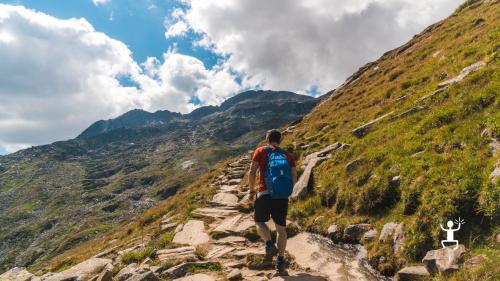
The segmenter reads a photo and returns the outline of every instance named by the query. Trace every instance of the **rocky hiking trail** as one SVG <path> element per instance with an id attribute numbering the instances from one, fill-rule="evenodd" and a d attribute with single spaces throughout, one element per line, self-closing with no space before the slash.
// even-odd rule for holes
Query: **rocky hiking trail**
<path id="1" fill-rule="evenodd" d="M 22 268 L 14 268 L 0 276 L 0 280 L 46 281 L 81 280 L 106 281 L 115 280 L 123 281 L 176 280 L 210 281 L 217 280 L 386 280 L 369 266 L 365 258 L 366 252 L 360 245 L 342 244 L 335 244 L 329 239 L 316 234 L 299 231 L 299 227 L 293 222 L 288 222 L 287 230 L 290 234 L 287 247 L 288 271 L 289 276 L 274 276 L 275 271 L 272 265 L 265 265 L 261 263 L 264 251 L 264 245 L 256 235 L 251 208 L 243 208 L 247 200 L 246 190 L 240 184 L 248 169 L 251 160 L 248 156 L 244 156 L 237 161 L 228 165 L 227 170 L 211 183 L 217 186 L 217 191 L 209 206 L 193 210 L 191 214 L 193 218 L 181 224 L 175 214 L 166 214 L 160 223 L 161 232 L 174 231 L 173 243 L 174 247 L 157 250 L 139 264 L 135 263 L 124 265 L 121 258 L 128 253 L 145 248 L 145 245 L 136 245 L 123 250 L 110 249 L 64 271 L 57 273 L 48 273 L 42 276 L 35 276 Z M 327 156 L 329 152 L 342 146 L 336 144 L 311 156 L 310 160 L 316 162 Z M 274 225 L 270 220 L 269 226 L 273 231 Z M 302 179 L 306 184 L 309 179 Z"/>
<path id="2" fill-rule="evenodd" d="M 42 276 L 36 276 L 22 268 L 14 268 L 0 275 L 0 281 L 67 281 L 80 280 L 103 281 L 142 281 L 173 280 L 188 281 L 243 280 L 261 281 L 268 280 L 304 280 L 309 281 L 332 280 L 389 280 L 368 265 L 366 251 L 359 243 L 378 239 L 383 242 L 392 242 L 395 254 L 401 252 L 405 237 L 403 223 L 386 223 L 379 233 L 368 223 L 349 225 L 340 234 L 340 228 L 334 224 L 329 227 L 327 237 L 312 233 L 302 231 L 296 223 L 288 221 L 287 225 L 288 239 L 287 250 L 288 276 L 275 276 L 275 271 L 272 265 L 262 263 L 264 246 L 256 233 L 251 209 L 248 205 L 247 190 L 241 184 L 250 164 L 250 156 L 243 156 L 237 161 L 229 164 L 223 173 L 209 184 L 218 188 L 208 206 L 193 209 L 190 220 L 181 222 L 177 214 L 168 213 L 160 220 L 159 227 L 162 233 L 172 233 L 173 237 L 171 245 L 164 249 L 158 249 L 149 253 L 137 263 L 126 262 L 125 255 L 147 249 L 146 242 L 132 246 L 111 248 L 89 259 L 66 270 L 58 273 L 49 272 Z M 457 250 L 447 248 L 429 251 L 423 260 L 423 265 L 405 267 L 396 274 L 396 280 L 422 280 L 432 274 L 447 274 L 457 270 L 465 251 L 461 244 Z M 314 167 L 321 162 L 330 157 L 332 152 L 350 148 L 349 144 L 334 143 L 319 151 L 308 155 L 303 164 L 304 171 L 295 186 L 291 200 L 297 200 L 307 194 L 307 187 Z M 340 236 L 345 243 L 334 243 Z M 274 224 L 270 221 L 268 225 L 274 233 Z"/>

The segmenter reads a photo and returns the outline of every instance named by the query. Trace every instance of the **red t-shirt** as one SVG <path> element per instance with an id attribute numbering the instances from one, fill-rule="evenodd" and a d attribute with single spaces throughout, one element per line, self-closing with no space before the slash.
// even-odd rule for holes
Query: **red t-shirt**
<path id="1" fill-rule="evenodd" d="M 264 148 L 266 147 L 258 147 L 253 154 L 252 160 L 256 162 L 258 162 L 260 175 L 259 176 L 259 192 L 261 192 L 267 189 L 263 176 L 265 173 L 267 166 L 269 152 Z M 290 167 L 296 167 L 296 165 L 295 161 L 292 156 L 289 152 L 285 151 L 285 154 L 288 160 Z M 271 149 L 276 150 L 277 148 L 272 145 L 268 145 Z"/>

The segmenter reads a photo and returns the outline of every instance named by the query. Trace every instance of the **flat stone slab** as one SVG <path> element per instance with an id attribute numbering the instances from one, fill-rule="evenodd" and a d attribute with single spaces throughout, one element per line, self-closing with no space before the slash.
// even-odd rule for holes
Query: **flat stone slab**
<path id="1" fill-rule="evenodd" d="M 225 255 L 235 250 L 235 248 L 234 247 L 226 246 L 216 246 L 212 248 L 205 257 L 205 259 L 209 260 L 210 259 L 216 259 Z"/>
<path id="2" fill-rule="evenodd" d="M 15 267 L 0 275 L 0 281 L 29 281 L 35 276 L 29 272 L 24 268 L 19 267 Z"/>
<path id="3" fill-rule="evenodd" d="M 234 193 L 238 193 L 239 191 L 237 187 L 238 186 L 221 185 L 218 190 L 219 192 Z"/>
<path id="4" fill-rule="evenodd" d="M 238 211 L 234 210 L 230 210 L 218 208 L 198 208 L 193 211 L 192 214 L 205 217 L 219 218 L 223 218 L 238 213 Z"/>
<path id="5" fill-rule="evenodd" d="M 180 278 L 174 279 L 174 281 L 215 281 L 215 278 L 209 275 L 201 273 L 197 273 L 199 274 L 190 275 Z"/>
<path id="6" fill-rule="evenodd" d="M 241 179 L 231 179 L 227 181 L 227 185 L 239 185 L 241 181 Z"/>
<path id="7" fill-rule="evenodd" d="M 422 261 L 428 272 L 433 275 L 438 273 L 446 275 L 458 270 L 460 262 L 465 252 L 465 246 L 460 244 L 455 249 L 455 246 L 450 246 L 436 250 L 428 251 Z"/>
<path id="8" fill-rule="evenodd" d="M 331 280 L 378 280 L 377 276 L 373 275 L 366 264 L 366 253 L 362 247 L 351 246 L 344 248 L 334 244 L 325 238 L 311 233 L 303 232 L 289 239 L 287 246 L 287 251 L 295 258 L 295 262 L 302 268 L 309 268 L 312 270 L 323 274 Z"/>
<path id="9" fill-rule="evenodd" d="M 250 247 L 239 249 L 232 253 L 233 256 L 241 258 L 244 257 L 249 254 L 256 255 L 264 255 L 265 251 L 264 246 L 261 246 L 257 247 Z"/>
<path id="10" fill-rule="evenodd" d="M 185 259 L 194 258 L 195 256 L 195 247 L 189 246 L 187 247 L 182 247 L 170 249 L 158 250 L 156 253 L 160 261 L 179 259 Z"/>
<path id="11" fill-rule="evenodd" d="M 215 244 L 224 244 L 229 245 L 242 244 L 247 242 L 247 239 L 243 237 L 239 236 L 228 236 L 223 238 L 222 238 L 215 241 Z"/>
<path id="12" fill-rule="evenodd" d="M 430 275 L 426 268 L 423 266 L 408 266 L 410 267 L 405 267 L 399 271 L 397 272 L 395 280 L 402 281 L 418 281 L 423 280 Z"/>
<path id="13" fill-rule="evenodd" d="M 185 224 L 183 225 L 179 232 L 176 233 L 172 241 L 173 243 L 180 244 L 184 244 L 194 246 L 202 244 L 207 243 L 210 239 L 208 235 L 205 230 L 204 222 L 199 220 L 190 220 Z"/>
<path id="14" fill-rule="evenodd" d="M 254 221 L 251 215 L 239 214 L 233 217 L 229 217 L 220 222 L 217 223 L 217 227 L 211 233 L 224 234 L 242 234 L 246 230 L 255 225 Z"/>
<path id="15" fill-rule="evenodd" d="M 91 258 L 74 266 L 62 272 L 54 274 L 54 275 L 44 280 L 48 281 L 71 280 L 72 278 L 76 280 L 82 280 L 88 278 L 97 273 L 101 271 L 106 265 L 111 264 L 112 260 L 108 259 L 98 258 Z"/>
<path id="16" fill-rule="evenodd" d="M 215 194 L 212 200 L 212 203 L 225 206 L 234 206 L 238 204 L 238 197 L 235 195 L 231 193 L 228 193 L 223 192 Z"/>
<path id="17" fill-rule="evenodd" d="M 320 276 L 317 276 L 306 273 L 300 273 L 294 274 L 290 272 L 289 271 L 289 276 L 282 276 L 274 277 L 269 280 L 274 281 L 289 281 L 287 280 L 294 281 L 328 281 L 328 279 L 324 277 Z"/>

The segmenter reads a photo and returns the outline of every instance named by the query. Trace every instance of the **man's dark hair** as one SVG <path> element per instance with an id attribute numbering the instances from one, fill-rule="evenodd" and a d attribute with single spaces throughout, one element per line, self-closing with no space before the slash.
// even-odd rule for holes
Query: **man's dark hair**
<path id="1" fill-rule="evenodd" d="M 280 131 L 279 131 L 275 129 L 271 129 L 273 130 L 269 130 L 266 135 L 266 139 L 271 143 L 273 142 L 279 144 L 280 144 L 281 140 L 281 135 Z"/>

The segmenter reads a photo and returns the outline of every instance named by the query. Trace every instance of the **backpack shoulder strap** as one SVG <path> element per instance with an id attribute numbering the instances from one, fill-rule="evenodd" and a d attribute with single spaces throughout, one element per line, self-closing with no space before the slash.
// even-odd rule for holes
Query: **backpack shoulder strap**
<path id="1" fill-rule="evenodd" d="M 268 146 L 264 146 L 264 148 L 268 153 L 272 153 L 274 151 Z"/>

